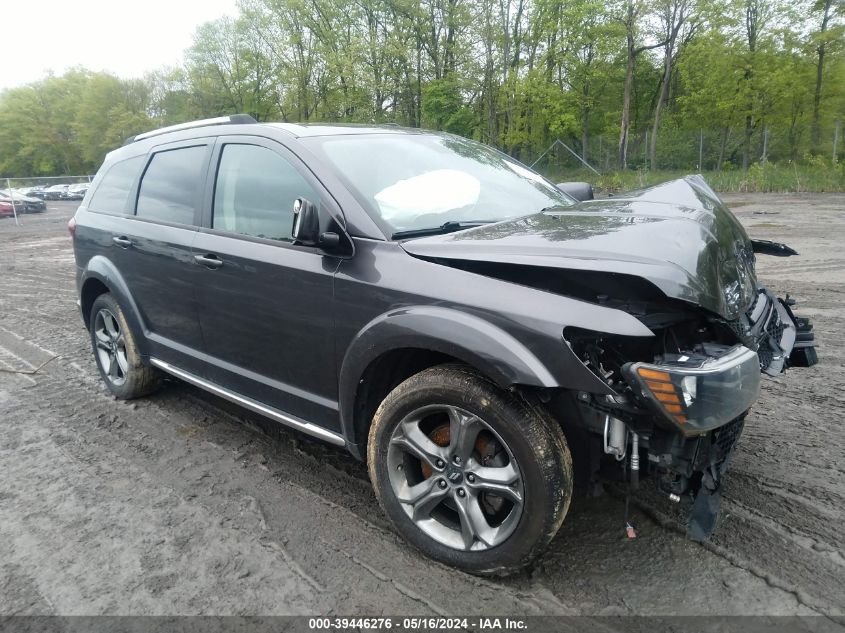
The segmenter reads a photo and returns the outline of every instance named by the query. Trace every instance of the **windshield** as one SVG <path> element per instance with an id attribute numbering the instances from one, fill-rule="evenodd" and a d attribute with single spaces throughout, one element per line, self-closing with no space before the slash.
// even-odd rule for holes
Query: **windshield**
<path id="1" fill-rule="evenodd" d="M 437 227 L 447 223 L 498 221 L 527 215 L 548 207 L 569 205 L 574 202 L 544 178 L 505 155 L 485 145 L 459 137 L 431 135 L 374 134 L 303 138 L 335 168 L 338 175 L 365 208 L 383 220 L 394 233 Z"/>

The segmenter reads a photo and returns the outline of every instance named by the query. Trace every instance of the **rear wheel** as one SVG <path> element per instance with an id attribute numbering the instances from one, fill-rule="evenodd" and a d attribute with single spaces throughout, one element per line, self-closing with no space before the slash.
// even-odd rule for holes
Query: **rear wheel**
<path id="1" fill-rule="evenodd" d="M 111 295 L 106 293 L 96 298 L 92 306 L 90 318 L 90 336 L 97 366 L 106 385 L 115 396 L 122 399 L 131 399 L 148 395 L 157 389 L 160 384 L 160 375 L 158 371 L 142 363 L 134 338 L 127 324 L 124 314 L 116 300 Z"/>
<path id="2" fill-rule="evenodd" d="M 555 535 L 566 513 L 572 492 L 572 468 L 569 450 L 559 425 L 544 411 L 501 389 L 475 371 L 460 365 L 441 365 L 416 374 L 395 388 L 378 408 L 369 434 L 368 467 L 379 502 L 399 532 L 428 556 L 476 574 L 501 574 L 511 572 L 529 563 Z"/>

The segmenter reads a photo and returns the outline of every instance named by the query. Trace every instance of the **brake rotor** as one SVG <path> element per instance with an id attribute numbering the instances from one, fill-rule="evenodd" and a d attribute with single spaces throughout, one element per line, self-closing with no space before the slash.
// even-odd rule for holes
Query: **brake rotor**
<path id="1" fill-rule="evenodd" d="M 474 447 L 475 451 L 480 455 L 480 464 L 487 465 L 495 456 L 495 447 L 492 438 L 486 436 L 486 434 L 479 434 L 476 440 Z M 442 424 L 431 431 L 428 436 L 435 444 L 441 447 L 447 447 L 450 442 L 450 426 L 447 424 Z M 420 464 L 423 477 L 427 479 L 432 475 L 433 471 L 431 466 L 422 460 Z"/>

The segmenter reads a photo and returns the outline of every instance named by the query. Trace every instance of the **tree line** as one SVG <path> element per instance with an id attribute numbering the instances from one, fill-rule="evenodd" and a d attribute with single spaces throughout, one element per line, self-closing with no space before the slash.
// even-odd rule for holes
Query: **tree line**
<path id="1" fill-rule="evenodd" d="M 242 0 L 237 17 L 226 17 L 201 25 L 179 68 L 163 68 L 136 80 L 78 69 L 0 93 L 0 176 L 93 173 L 107 152 L 135 133 L 163 125 L 236 112 L 248 113 L 260 120 L 388 123 L 444 130 L 489 143 L 528 163 L 537 158 L 558 138 L 587 163 L 599 160 L 617 169 L 678 167 L 678 161 L 701 163 L 705 137 L 709 167 L 745 169 L 757 161 L 833 161 L 845 151 L 845 30 L 844 0 L 378 0 Z"/>

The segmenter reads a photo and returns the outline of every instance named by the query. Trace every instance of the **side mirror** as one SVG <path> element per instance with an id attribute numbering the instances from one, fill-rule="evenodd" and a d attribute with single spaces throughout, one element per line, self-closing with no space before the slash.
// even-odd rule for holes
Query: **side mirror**
<path id="1" fill-rule="evenodd" d="M 293 221 L 291 235 L 294 242 L 304 246 L 317 246 L 329 249 L 339 246 L 341 240 L 339 233 L 328 231 L 322 231 L 320 213 L 316 205 L 304 198 L 299 198 L 294 201 L 293 210 Z"/>
<path id="2" fill-rule="evenodd" d="M 319 216 L 317 207 L 305 198 L 299 198 L 294 201 L 293 208 L 293 221 L 291 233 L 292 239 L 298 243 L 307 246 L 313 246 L 317 244 L 319 240 Z"/>
<path id="3" fill-rule="evenodd" d="M 594 193 L 591 184 L 584 182 L 565 182 L 556 184 L 557 188 L 564 193 L 579 201 L 594 200 Z"/>

